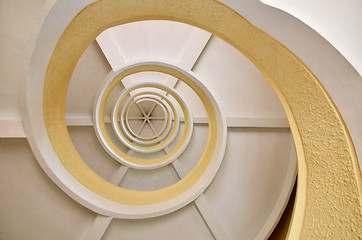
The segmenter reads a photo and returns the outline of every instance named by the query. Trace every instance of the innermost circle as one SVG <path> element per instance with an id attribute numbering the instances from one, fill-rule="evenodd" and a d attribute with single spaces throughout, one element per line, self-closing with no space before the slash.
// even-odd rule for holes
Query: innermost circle
<path id="1" fill-rule="evenodd" d="M 153 139 L 158 137 L 164 132 L 167 122 L 166 112 L 163 108 L 158 102 L 151 99 L 141 99 L 137 100 L 130 106 L 128 118 L 127 119 L 130 129 L 129 130 L 137 137 Z"/>

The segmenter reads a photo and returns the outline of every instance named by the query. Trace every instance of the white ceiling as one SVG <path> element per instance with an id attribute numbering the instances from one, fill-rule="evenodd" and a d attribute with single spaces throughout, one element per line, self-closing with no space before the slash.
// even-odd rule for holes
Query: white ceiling
<path id="1" fill-rule="evenodd" d="M 76 148 L 86 162 L 95 172 L 110 182 L 119 171 L 119 163 L 112 159 L 101 147 L 95 135 L 92 124 L 94 98 L 99 87 L 109 73 L 133 61 L 152 60 L 174 63 L 193 73 L 212 93 L 228 120 L 228 142 L 225 156 L 220 169 L 214 180 L 204 193 L 203 205 L 208 209 L 201 211 L 192 203 L 173 213 L 156 218 L 139 220 L 109 219 L 98 215 L 77 203 L 55 185 L 39 166 L 25 138 L 14 139 L 0 138 L 1 180 L 0 190 L 4 195 L 0 203 L 0 239 L 81 239 L 85 236 L 93 236 L 87 239 L 136 239 L 214 239 L 215 231 L 232 239 L 253 239 L 262 228 L 276 204 L 283 204 L 286 199 L 278 199 L 288 174 L 289 160 L 295 161 L 291 137 L 282 107 L 267 81 L 248 59 L 228 44 L 207 32 L 185 24 L 165 21 L 146 21 L 125 25 L 107 30 L 90 45 L 79 61 L 72 77 L 67 98 L 66 114 L 69 133 Z M 355 94 L 343 98 L 349 91 L 358 92 L 361 87 L 357 84 L 340 87 L 337 80 L 326 81 L 331 74 L 335 78 L 349 76 L 350 81 L 356 82 L 360 79 L 343 58 L 320 37 L 290 17 L 248 1 L 242 1 L 246 18 L 259 25 L 298 53 L 326 85 L 332 96 L 342 108 L 351 129 L 360 129 L 355 117 L 362 112 L 347 103 L 358 100 Z M 1 61 L 0 69 L 3 73 L 2 83 L 4 87 L 0 89 L 0 114 L 5 119 L 21 119 L 20 90 L 35 39 L 50 2 L 35 0 L 31 1 L 3 1 L 0 6 L 0 23 L 13 21 L 7 26 L 1 23 L 1 42 L 10 48 L 1 48 L 1 54 L 9 61 Z M 160 81 L 174 87 L 191 107 L 196 122 L 190 144 L 178 160 L 185 171 L 189 172 L 199 159 L 206 141 L 208 126 L 205 122 L 205 113 L 200 102 L 187 86 L 171 77 L 151 73 L 132 76 L 124 86 L 118 85 L 118 92 L 140 81 Z M 119 186 L 140 190 L 158 189 L 177 182 L 179 178 L 172 166 L 168 165 L 153 171 L 128 170 Z M 311 53 L 329 57 L 323 66 Z M 352 130 L 352 138 L 362 141 L 361 133 Z M 302 47 L 302 38 L 309 36 L 308 47 Z M 236 8 L 241 8 L 233 1 L 225 1 Z M 110 104 L 105 110 L 110 117 L 111 108 Z M 115 92 L 111 97 L 111 102 L 119 96 Z M 206 223 L 211 220 L 218 226 Z M 121 149 L 128 150 L 120 144 Z"/>

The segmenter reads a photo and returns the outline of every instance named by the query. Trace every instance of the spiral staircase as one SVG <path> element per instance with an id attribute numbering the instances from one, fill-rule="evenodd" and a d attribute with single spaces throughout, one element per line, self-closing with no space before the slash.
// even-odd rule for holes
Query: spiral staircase
<path id="1" fill-rule="evenodd" d="M 2 190 L 4 194 L 1 202 L 0 239 L 226 239 L 280 239 L 286 237 L 294 201 L 293 189 L 297 178 L 297 152 L 288 119 L 282 104 L 265 74 L 243 53 L 216 34 L 186 23 L 166 20 L 143 20 L 110 27 L 95 36 L 79 58 L 62 58 L 60 62 L 75 62 L 75 68 L 70 72 L 68 85 L 53 84 L 37 77 L 41 71 L 47 80 L 53 75 L 62 79 L 62 68 L 52 67 L 49 50 L 60 37 L 62 26 L 80 7 L 76 6 L 60 20 L 58 13 L 65 13 L 58 1 L 39 34 L 29 66 L 27 82 L 15 89 L 24 89 L 17 108 L 22 115 L 18 120 L 2 120 L 2 135 L 0 147 Z M 303 54 L 302 40 L 296 41 L 279 29 L 268 29 L 289 47 L 297 51 L 323 81 L 327 78 L 324 71 L 333 65 L 334 71 L 347 73 L 355 80 L 360 80 L 360 76 L 327 42 L 305 25 L 279 11 L 276 20 L 287 19 L 296 32 L 308 33 L 303 37 L 309 39 L 311 47 Z M 328 55 L 335 60 L 322 66 L 309 57 L 315 49 L 318 55 Z M 347 123 L 353 131 L 358 124 L 347 112 Z M 40 10 L 30 10 L 45 18 L 40 12 L 47 13 L 51 7 L 49 2 Z M 326 84 L 331 96 L 337 87 Z M 346 103 L 337 99 L 339 107 Z M 362 88 L 356 83 L 355 92 Z M 269 8 L 270 17 L 276 13 Z M 44 66 L 43 59 L 51 64 Z M 5 110 L 5 114 L 12 115 L 11 111 Z M 353 139 L 359 136 L 351 132 Z"/>

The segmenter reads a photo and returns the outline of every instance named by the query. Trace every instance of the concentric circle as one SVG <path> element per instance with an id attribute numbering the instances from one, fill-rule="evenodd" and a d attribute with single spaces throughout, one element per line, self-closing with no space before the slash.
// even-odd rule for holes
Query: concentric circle
<path id="1" fill-rule="evenodd" d="M 179 125 L 179 117 L 177 112 L 170 101 L 159 93 L 146 91 L 141 93 L 136 94 L 126 102 L 121 114 L 121 118 L 120 123 L 129 139 L 141 145 L 148 145 L 156 143 L 162 141 L 165 137 L 169 135 L 172 128 L 173 135 L 169 141 L 172 141 L 176 135 L 178 131 Z M 155 135 L 155 138 L 153 140 L 152 138 L 148 140 L 144 138 L 132 136 L 133 135 L 131 129 L 129 125 L 129 121 L 128 116 L 130 107 L 128 107 L 130 100 L 138 98 L 139 96 L 143 96 L 147 96 L 147 98 L 152 99 L 159 103 L 166 112 L 165 115 L 166 119 L 164 129 L 160 131 L 160 135 Z M 114 108 L 112 114 L 112 124 L 113 128 L 116 132 L 120 128 L 115 125 L 117 124 L 118 126 L 117 113 L 119 109 Z M 119 138 L 121 137 L 117 133 L 117 137 Z M 152 96 L 154 96 L 161 98 L 159 99 Z M 160 99 L 164 100 L 165 102 L 161 101 Z M 176 118 L 173 120 L 172 118 Z"/>
<path id="2" fill-rule="evenodd" d="M 165 156 L 153 159 L 142 159 L 129 156 L 118 148 L 111 139 L 106 129 L 104 118 L 105 104 L 114 87 L 126 77 L 137 72 L 148 71 L 143 69 L 152 66 L 151 64 L 146 64 L 142 65 L 136 64 L 122 69 L 112 78 L 108 79 L 100 91 L 95 103 L 94 113 L 95 131 L 102 145 L 109 154 L 115 159 L 121 163 L 130 167 L 140 169 L 154 169 L 165 165 L 175 160 L 183 152 L 190 140 L 192 133 L 193 119 L 190 111 L 182 99 L 174 90 L 156 83 L 144 83 L 136 85 L 124 91 L 121 95 L 116 104 L 114 109 L 116 110 L 113 114 L 112 119 L 115 130 L 118 137 L 124 145 L 133 150 L 145 153 L 150 153 L 159 151 L 167 147 L 175 136 L 176 128 L 173 128 L 169 136 L 164 141 L 153 146 L 140 146 L 129 141 L 120 128 L 117 120 L 119 106 L 126 97 L 131 91 L 143 88 L 153 88 L 165 91 L 173 97 L 174 97 L 182 109 L 185 120 L 185 126 L 180 141 L 175 148 L 170 153 Z M 153 65 L 156 66 L 155 71 L 162 65 Z"/>
<path id="3" fill-rule="evenodd" d="M 150 153 L 160 151 L 169 145 L 175 137 L 177 133 L 178 127 L 174 127 L 164 141 L 151 146 L 140 146 L 128 140 L 118 124 L 118 111 L 120 106 L 127 96 L 134 90 L 145 88 L 153 88 L 166 91 L 166 92 L 174 97 L 180 106 L 185 117 L 185 126 L 180 143 L 176 146 L 179 150 L 171 155 L 172 156 L 171 160 L 166 161 L 158 159 L 152 161 L 141 159 L 141 161 L 133 160 L 135 159 L 122 155 L 114 155 L 115 152 L 105 140 L 103 142 L 104 136 L 108 133 L 98 128 L 98 123 L 99 119 L 95 119 L 96 124 L 95 129 L 98 136 L 102 136 L 99 138 L 106 150 L 119 161 L 124 164 L 131 167 L 139 168 L 143 167 L 147 169 L 151 169 L 165 165 L 178 157 L 183 151 L 189 142 L 192 132 L 193 121 L 190 110 L 180 96 L 174 90 L 156 83 L 144 83 L 133 86 L 123 92 L 115 105 L 112 118 L 113 126 L 117 136 L 125 146 L 135 151 L 146 153 Z M 108 88 L 108 96 L 104 95 L 97 98 L 97 103 L 104 99 L 104 105 L 96 104 L 95 112 L 94 116 L 102 118 L 104 114 L 104 108 L 108 97 L 112 90 L 109 86 L 114 80 L 113 84 L 117 84 L 117 81 L 123 80 L 115 78 L 104 85 L 102 92 L 105 93 Z M 170 101 L 166 101 L 172 107 L 172 112 L 176 112 Z M 132 163 L 137 164 L 143 162 L 143 166 L 132 165 Z M 146 142 L 148 141 L 137 140 L 137 142 Z M 127 133 L 127 130 L 124 126 L 123 128 Z M 98 111 L 100 114 L 96 115 Z M 121 123 L 122 127 L 123 123 Z M 130 134 L 128 134 L 129 138 Z"/>
<path id="4" fill-rule="evenodd" d="M 141 191 L 134 191 L 112 185 L 105 181 L 88 168 L 86 168 L 82 159 L 78 156 L 74 156 L 70 166 L 65 161 L 63 164 L 67 169 L 80 183 L 84 184 L 94 192 L 112 201 L 122 205 L 122 209 L 129 209 L 125 212 L 136 214 L 139 210 L 134 211 L 134 206 L 139 206 L 141 210 L 148 206 L 152 208 L 152 212 L 164 212 L 191 201 L 202 192 L 211 181 L 220 165 L 225 148 L 226 140 L 226 128 L 225 121 L 218 106 L 209 91 L 192 75 L 177 67 L 168 64 L 153 62 L 147 62 L 131 65 L 126 67 L 113 74 L 106 82 L 102 88 L 97 99 L 95 107 L 95 125 L 97 134 L 102 143 L 113 156 L 119 157 L 123 157 L 122 161 L 134 167 L 142 166 L 155 167 L 169 163 L 174 158 L 183 151 L 186 146 L 180 143 L 165 157 L 149 160 L 134 158 L 124 153 L 113 143 L 108 134 L 105 126 L 104 115 L 105 104 L 113 88 L 125 77 L 138 72 L 147 71 L 154 71 L 169 74 L 179 79 L 187 84 L 200 98 L 205 108 L 209 122 L 209 134 L 204 153 L 192 171 L 177 183 L 169 187 L 158 190 L 145 192 Z M 188 111 L 183 102 L 174 91 L 164 86 L 152 83 L 144 83 L 136 85 L 123 92 L 119 100 L 122 100 L 130 91 L 142 88 L 152 87 L 166 91 L 179 102 L 185 117 L 185 130 L 181 138 L 182 143 L 189 140 L 192 123 L 191 115 Z M 62 147 L 70 147 L 71 141 Z M 118 107 L 119 101 L 117 101 L 116 108 Z M 119 115 L 115 113 L 113 117 Z"/>
<path id="5" fill-rule="evenodd" d="M 121 115 L 121 120 L 120 120 L 122 125 L 125 124 L 124 128 L 135 138 L 149 142 L 152 140 L 157 141 L 161 141 L 156 139 L 161 136 L 163 134 L 167 127 L 167 123 L 170 122 L 170 117 L 166 107 L 159 99 L 152 97 L 143 97 L 136 100 L 131 101 L 127 100 L 126 107 L 124 107 Z M 153 108 L 152 106 L 153 111 L 156 108 L 161 108 L 163 115 L 163 116 L 158 118 L 163 121 L 163 126 L 159 129 L 154 129 L 155 131 L 152 136 L 143 136 L 135 129 L 131 126 L 129 113 L 131 109 L 136 108 L 136 105 L 139 105 L 143 103 L 153 103 Z M 153 119 L 151 114 L 149 112 L 143 119 L 144 122 L 149 121 Z"/>
<path id="6" fill-rule="evenodd" d="M 134 21 L 163 19 L 179 21 L 201 27 L 224 39 L 246 55 L 257 66 L 270 82 L 282 103 L 290 123 L 298 155 L 298 182 L 297 199 L 290 228 L 288 232 L 290 238 L 295 239 L 315 233 L 314 228 L 330 231 L 330 218 L 312 210 L 325 208 L 325 203 L 330 204 L 331 215 L 337 215 L 344 224 L 333 224 L 334 232 L 341 231 L 352 224 L 358 224 L 358 215 L 355 210 L 360 208 L 360 201 L 350 199 L 360 199 L 360 173 L 354 147 L 346 127 L 333 102 L 319 81 L 302 61 L 276 40 L 254 26 L 233 10 L 214 0 L 204 1 L 163 1 L 157 4 L 145 4 L 141 1 L 90 1 L 73 3 L 64 13 L 66 2 L 57 3 L 47 17 L 39 36 L 29 69 L 24 100 L 25 105 L 24 124 L 29 141 L 40 164 L 53 181 L 72 197 L 85 206 L 103 215 L 130 218 L 150 217 L 165 214 L 184 206 L 198 196 L 207 186 L 217 171 L 214 158 L 222 156 L 224 148 L 217 147 L 220 142 L 224 142 L 221 120 L 217 107 L 209 122 L 215 127 L 215 121 L 219 129 L 209 129 L 209 137 L 207 147 L 215 148 L 214 156 L 203 157 L 192 172 L 175 186 L 157 191 L 140 193 L 124 190 L 108 183 L 92 172 L 79 156 L 72 143 L 66 128 L 65 113 L 65 102 L 69 81 L 75 66 L 84 51 L 100 32 L 109 27 Z M 331 171 L 320 171 L 324 159 L 329 159 L 333 162 Z M 338 142 L 332 152 L 329 144 L 313 144 L 317 142 Z M 348 171 L 348 189 L 344 183 L 340 184 Z M 332 185 L 337 193 L 349 194 L 327 194 Z M 213 104 L 213 100 L 203 101 L 205 108 Z M 330 126 L 334 126 L 333 134 L 324 133 Z M 199 97 L 205 100 L 210 95 L 205 88 L 205 94 Z M 327 196 L 326 201 L 318 201 L 321 195 Z M 268 231 L 273 227 L 268 227 L 263 236 L 267 236 Z M 211 158 L 211 162 L 205 162 L 205 158 Z M 317 189 L 320 194 L 311 194 Z M 211 140 L 218 144 L 209 145 Z M 349 228 L 348 233 L 356 234 Z M 347 211 L 352 214 L 340 214 Z M 333 169 L 334 175 L 329 174 Z"/>

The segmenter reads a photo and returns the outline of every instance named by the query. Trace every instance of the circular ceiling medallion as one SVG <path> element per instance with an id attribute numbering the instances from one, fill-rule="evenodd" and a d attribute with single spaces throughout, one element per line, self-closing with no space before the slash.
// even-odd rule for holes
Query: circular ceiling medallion
<path id="1" fill-rule="evenodd" d="M 146 91 L 141 93 L 136 94 L 129 98 L 125 104 L 121 112 L 119 121 L 117 121 L 117 116 L 119 113 L 119 108 L 117 108 L 117 103 L 115 106 L 112 113 L 112 124 L 113 128 L 116 133 L 120 129 L 117 125 L 121 124 L 129 139 L 141 145 L 151 145 L 157 142 L 163 141 L 169 134 L 172 128 L 175 136 L 178 131 L 179 123 L 179 119 L 178 114 L 176 110 L 169 100 L 165 96 L 155 92 Z M 162 128 L 157 135 L 157 130 L 154 130 L 154 133 L 152 137 L 147 137 L 139 136 L 141 128 L 133 130 L 130 122 L 133 120 L 142 120 L 142 124 L 141 126 L 147 123 L 151 126 L 151 120 L 159 120 L 161 119 L 164 123 Z M 133 118 L 128 115 L 130 111 L 136 104 L 140 110 L 143 117 L 135 117 Z M 145 112 L 144 108 L 140 107 L 140 103 L 145 101 L 152 102 L 154 103 L 149 112 Z M 163 117 L 152 115 L 154 111 L 159 105 L 163 112 Z M 116 134 L 118 138 L 122 137 L 118 134 Z"/>
<path id="2" fill-rule="evenodd" d="M 168 112 L 168 110 L 161 100 L 156 98 L 150 97 L 143 97 L 136 100 L 133 100 L 131 104 L 127 103 L 128 109 L 125 118 L 123 113 L 121 116 L 121 123 L 124 130 L 131 134 L 129 137 L 135 140 L 143 140 L 150 144 L 151 140 L 156 141 L 161 141 L 161 139 L 158 139 L 164 132 L 166 130 L 167 122 L 171 125 L 172 121 L 169 116 L 169 112 L 166 113 L 166 108 Z M 138 120 L 137 118 L 133 118 L 129 116 L 129 112 L 135 109 L 141 105 L 149 105 L 152 104 L 152 106 L 146 113 L 144 110 L 143 117 L 139 120 L 142 120 L 142 125 L 143 122 L 151 124 L 151 121 L 162 120 L 162 127 L 152 128 L 153 132 L 152 136 L 147 136 L 141 133 L 136 127 L 137 126 L 132 125 L 132 120 Z M 162 110 L 162 116 L 153 114 L 156 109 L 156 112 L 158 108 Z M 140 107 L 141 109 L 145 109 L 145 107 Z M 164 134 L 165 137 L 168 134 Z"/>

